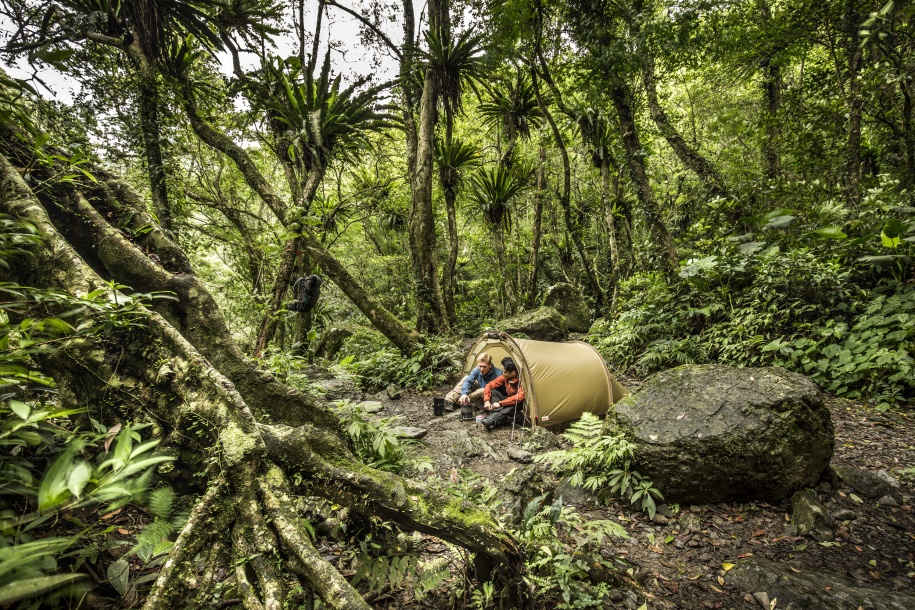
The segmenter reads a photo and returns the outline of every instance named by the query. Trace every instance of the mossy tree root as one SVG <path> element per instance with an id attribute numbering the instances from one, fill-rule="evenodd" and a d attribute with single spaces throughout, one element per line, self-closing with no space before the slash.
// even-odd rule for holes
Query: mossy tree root
<path id="1" fill-rule="evenodd" d="M 289 566 L 302 577 L 310 589 L 320 597 L 324 603 L 335 610 L 354 609 L 369 610 L 370 607 L 344 577 L 314 549 L 306 532 L 302 531 L 296 516 L 290 509 L 293 504 L 286 476 L 280 468 L 272 466 L 258 480 L 264 504 L 286 552 L 297 560 Z"/>
<path id="2" fill-rule="evenodd" d="M 221 477 L 212 483 L 207 491 L 195 505 L 191 512 L 158 576 L 144 605 L 142 610 L 171 610 L 180 588 L 177 582 L 182 572 L 209 540 L 212 534 L 207 522 L 212 522 L 213 510 L 219 496 L 225 488 L 225 482 Z"/>
<path id="3" fill-rule="evenodd" d="M 248 566 L 248 559 L 254 552 L 246 538 L 243 526 L 237 522 L 232 530 L 233 550 L 233 556 L 235 567 L 235 574 L 236 584 L 243 606 L 247 610 L 266 610 L 257 594 L 247 574 Z"/>

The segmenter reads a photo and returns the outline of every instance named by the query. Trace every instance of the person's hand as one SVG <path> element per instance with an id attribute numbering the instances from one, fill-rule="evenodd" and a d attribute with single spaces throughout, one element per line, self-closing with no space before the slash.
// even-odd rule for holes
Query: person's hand
<path id="1" fill-rule="evenodd" d="M 492 403 L 492 410 L 497 410 L 501 408 L 501 406 L 500 402 L 495 402 L 497 403 Z"/>
<path id="2" fill-rule="evenodd" d="M 489 411 L 491 410 L 492 403 L 491 405 L 490 401 L 485 401 L 484 406 L 484 410 Z"/>
<path id="3" fill-rule="evenodd" d="M 468 405 L 470 402 L 469 396 L 465 395 L 461 395 L 459 400 L 461 405 Z"/>

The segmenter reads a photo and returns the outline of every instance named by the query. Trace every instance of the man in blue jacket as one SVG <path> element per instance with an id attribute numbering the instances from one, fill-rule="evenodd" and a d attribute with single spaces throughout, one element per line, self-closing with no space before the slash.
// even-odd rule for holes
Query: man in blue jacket
<path id="1" fill-rule="evenodd" d="M 488 383 L 502 375 L 502 371 L 493 366 L 491 356 L 484 352 L 477 357 L 477 366 L 465 377 L 445 396 L 445 409 L 452 412 L 455 408 L 455 403 L 462 405 L 469 405 L 472 400 L 482 401 L 484 389 Z"/>

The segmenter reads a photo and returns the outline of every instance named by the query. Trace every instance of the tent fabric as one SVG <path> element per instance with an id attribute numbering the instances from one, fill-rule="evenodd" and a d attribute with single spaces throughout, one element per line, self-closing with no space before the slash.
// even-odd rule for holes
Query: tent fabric
<path id="1" fill-rule="evenodd" d="M 469 374 L 481 353 L 489 353 L 496 365 L 506 356 L 511 356 L 518 366 L 526 397 L 525 410 L 532 426 L 553 426 L 576 420 L 585 412 L 603 415 L 616 402 L 629 392 L 611 376 L 602 357 L 591 345 L 578 341 L 561 343 L 511 338 L 507 333 L 492 329 L 486 332 L 473 342 L 464 360 L 463 375 Z"/>

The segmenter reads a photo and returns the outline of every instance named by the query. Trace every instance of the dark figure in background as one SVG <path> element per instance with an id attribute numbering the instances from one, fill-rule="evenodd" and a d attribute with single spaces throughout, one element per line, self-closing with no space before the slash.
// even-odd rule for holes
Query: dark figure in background
<path id="1" fill-rule="evenodd" d="M 293 287 L 293 291 L 296 296 L 296 301 L 291 302 L 286 305 L 287 310 L 305 313 L 312 310 L 315 306 L 320 296 L 320 287 L 322 283 L 321 277 L 313 274 L 306 277 L 300 277 L 295 280 Z"/>
<path id="2" fill-rule="evenodd" d="M 517 416 L 523 416 L 523 408 L 524 394 L 516 364 L 509 356 L 501 361 L 503 374 L 487 384 L 484 391 L 484 408 L 489 414 L 482 422 L 488 432 L 496 427 L 514 422 Z"/>

